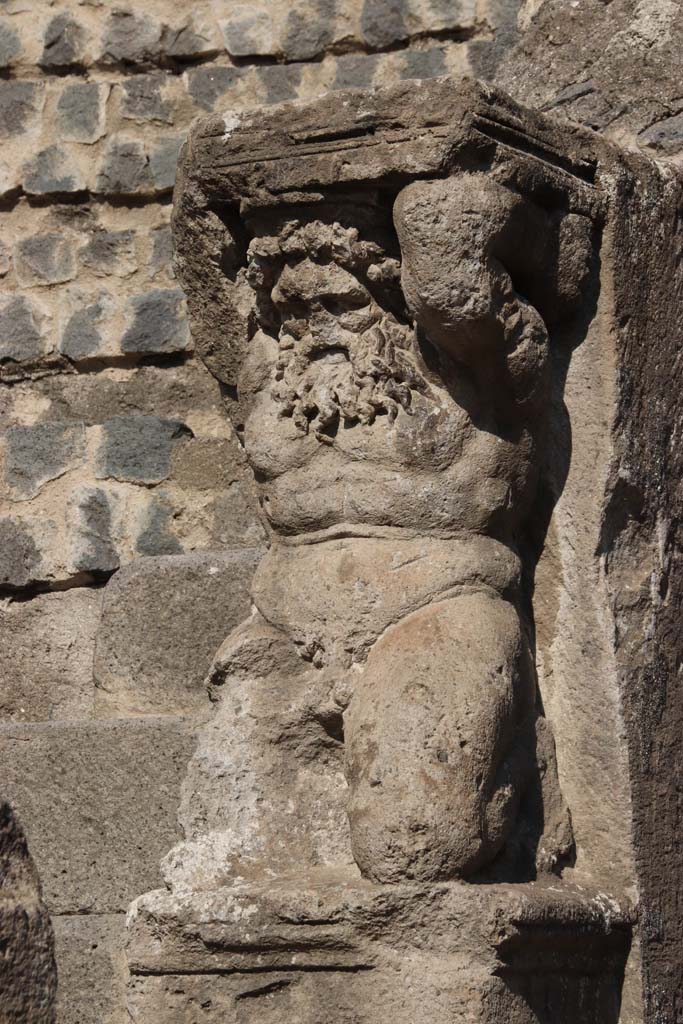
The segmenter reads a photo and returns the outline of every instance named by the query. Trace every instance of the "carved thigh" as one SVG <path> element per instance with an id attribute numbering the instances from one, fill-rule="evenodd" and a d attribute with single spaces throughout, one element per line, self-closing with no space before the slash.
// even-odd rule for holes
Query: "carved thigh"
<path id="1" fill-rule="evenodd" d="M 494 594 L 476 591 L 434 603 L 394 625 L 374 645 L 345 716 L 346 763 L 349 792 L 348 808 L 354 856 L 364 876 L 380 881 L 443 879 L 467 876 L 492 860 L 501 849 L 514 823 L 520 786 L 515 778 L 516 744 L 534 705 L 535 681 L 516 607 Z"/>

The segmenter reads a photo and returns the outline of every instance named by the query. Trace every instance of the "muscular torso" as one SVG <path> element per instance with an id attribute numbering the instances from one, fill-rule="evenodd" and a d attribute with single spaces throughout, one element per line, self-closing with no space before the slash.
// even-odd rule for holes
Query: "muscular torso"
<path id="1" fill-rule="evenodd" d="M 251 400 L 244 436 L 246 452 L 259 484 L 263 510 L 275 533 L 290 536 L 342 525 L 403 527 L 426 533 L 478 533 L 507 539 L 515 526 L 527 513 L 534 485 L 535 444 L 530 427 L 524 425 L 507 434 L 497 428 L 493 409 L 477 408 L 477 423 L 446 389 L 431 383 L 426 393 L 415 395 L 409 412 L 401 408 L 393 422 L 386 416 L 378 416 L 371 424 L 341 424 L 334 434 L 321 439 L 313 432 L 303 433 L 270 394 L 271 375 L 264 365 L 261 387 Z"/>

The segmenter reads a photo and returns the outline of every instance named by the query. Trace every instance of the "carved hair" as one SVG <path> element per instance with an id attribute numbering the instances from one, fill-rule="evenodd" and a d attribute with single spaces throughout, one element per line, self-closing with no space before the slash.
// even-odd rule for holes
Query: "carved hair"
<path id="1" fill-rule="evenodd" d="M 277 236 L 262 236 L 253 240 L 248 251 L 247 279 L 256 293 L 256 316 L 261 328 L 277 336 L 280 350 L 272 396 L 282 405 L 282 415 L 291 416 L 302 431 L 314 430 L 324 440 L 341 423 L 371 423 L 377 415 L 387 414 L 393 421 L 400 407 L 410 413 L 413 390 L 425 390 L 428 384 L 419 369 L 419 357 L 412 325 L 401 321 L 388 305 L 386 295 L 393 297 L 392 307 L 400 306 L 400 265 L 377 242 L 361 240 L 357 229 L 316 220 L 303 223 L 289 220 Z"/>

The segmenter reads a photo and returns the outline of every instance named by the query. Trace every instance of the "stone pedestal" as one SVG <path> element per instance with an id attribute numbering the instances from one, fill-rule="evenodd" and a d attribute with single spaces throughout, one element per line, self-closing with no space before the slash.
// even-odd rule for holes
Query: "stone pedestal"
<path id="1" fill-rule="evenodd" d="M 134 903 L 129 920 L 130 1010 L 134 1024 L 286 1024 L 426 1024 L 437 1021 L 460 1024 L 618 1024 L 621 988 L 633 915 L 602 894 L 593 894 L 561 884 L 471 885 L 465 883 L 374 885 L 352 875 L 327 874 L 312 880 L 281 879 L 259 884 L 239 884 L 212 892 L 173 895 L 165 891 L 151 892 Z"/>

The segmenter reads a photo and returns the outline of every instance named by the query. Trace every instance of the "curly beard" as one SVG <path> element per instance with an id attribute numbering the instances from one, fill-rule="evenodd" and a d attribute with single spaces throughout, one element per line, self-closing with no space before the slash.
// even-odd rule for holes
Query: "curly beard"
<path id="1" fill-rule="evenodd" d="M 426 390 L 428 384 L 418 367 L 417 348 L 413 326 L 400 322 L 391 308 L 385 308 L 383 298 L 394 308 L 401 299 L 399 262 L 387 256 L 377 243 L 358 240 L 357 230 L 317 221 L 300 225 L 297 221 L 287 224 L 279 236 L 255 239 L 249 250 L 248 280 L 255 292 L 257 317 L 263 327 L 278 336 L 279 353 L 271 395 L 281 406 L 281 415 L 291 417 L 302 432 L 313 430 L 320 439 L 328 442 L 340 424 L 371 424 L 378 415 L 386 415 L 392 423 L 401 408 L 410 414 L 413 392 Z"/>

